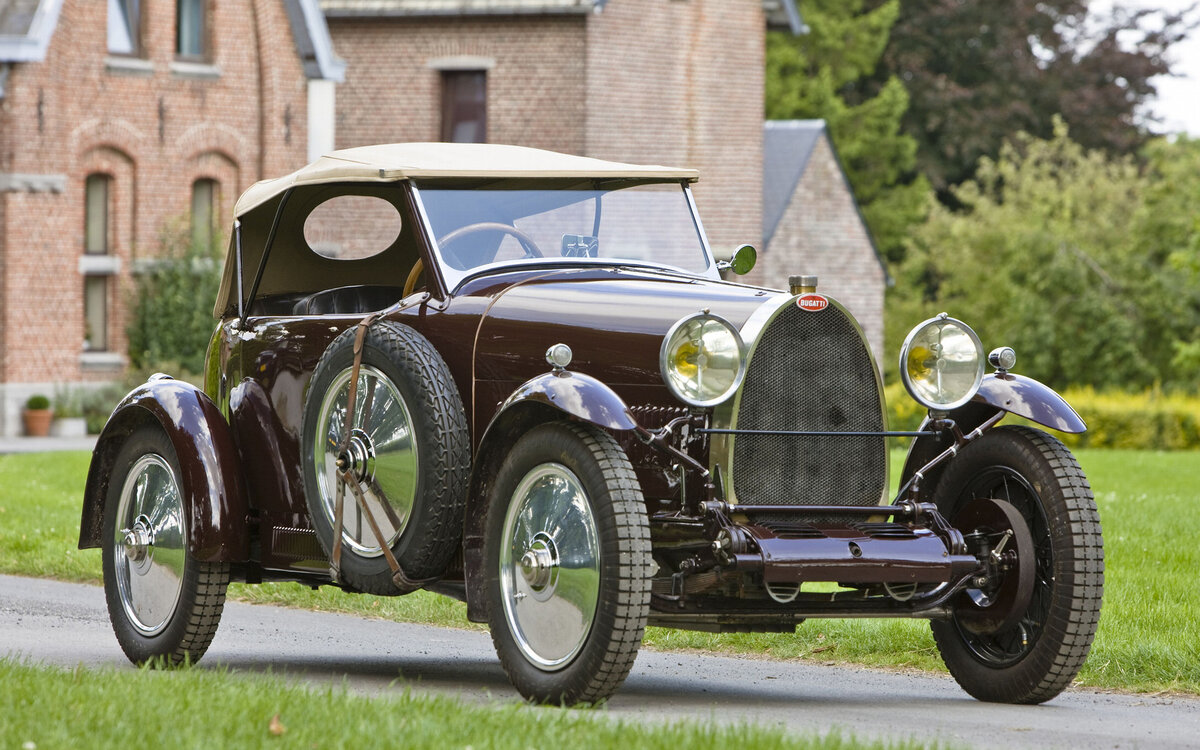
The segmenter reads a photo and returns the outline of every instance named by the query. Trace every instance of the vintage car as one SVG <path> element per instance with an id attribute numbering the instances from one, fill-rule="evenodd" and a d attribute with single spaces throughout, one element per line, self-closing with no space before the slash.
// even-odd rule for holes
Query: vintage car
<path id="1" fill-rule="evenodd" d="M 1035 704 L 1052 698 L 1071 682 L 1087 656 L 1099 616 L 1103 575 L 1101 528 L 1087 479 L 1060 440 L 1027 425 L 997 426 L 1008 413 L 1068 433 L 1086 429 L 1078 415 L 1051 388 L 1011 372 L 1016 354 L 1003 346 L 986 357 L 972 328 L 944 314 L 915 325 L 900 351 L 900 376 L 929 416 L 917 431 L 888 432 L 879 368 L 851 314 L 801 274 L 787 293 L 723 280 L 754 265 L 754 249 L 745 245 L 721 262 L 708 244 L 690 189 L 695 170 L 618 163 L 501 145 L 399 144 L 339 150 L 285 177 L 257 183 L 238 200 L 202 389 L 160 373 L 130 393 L 114 411 L 95 448 L 83 503 L 80 548 L 101 547 L 108 607 L 118 642 L 134 663 L 174 664 L 201 658 L 218 628 L 228 582 L 291 581 L 386 597 L 424 589 L 465 601 L 469 620 L 488 623 L 500 661 L 519 692 L 531 700 L 569 704 L 598 702 L 616 691 L 630 671 L 647 625 L 721 632 L 791 632 L 807 618 L 899 617 L 928 619 L 944 661 L 965 691 L 984 700 Z M 912 437 L 896 496 L 889 494 L 888 437 Z"/>

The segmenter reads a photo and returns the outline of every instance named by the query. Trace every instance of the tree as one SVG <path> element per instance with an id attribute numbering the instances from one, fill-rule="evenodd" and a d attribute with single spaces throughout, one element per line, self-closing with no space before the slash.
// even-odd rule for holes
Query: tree
<path id="1" fill-rule="evenodd" d="M 1004 2 L 949 0 L 906 0 L 874 77 L 857 84 L 857 97 L 871 97 L 899 76 L 912 98 L 903 121 L 904 132 L 918 141 L 917 170 L 928 178 L 944 200 L 950 198 L 949 187 L 970 178 L 981 156 L 996 157 L 1005 138 L 1020 130 L 1046 139 L 1053 134 L 1053 117 L 1061 114 L 1078 143 L 1116 156 L 1134 154 L 1150 138 L 1142 109 L 1155 90 L 1151 77 L 1170 72 L 1165 52 L 1194 27 L 1183 20 L 1188 14 L 1117 8 L 1104 20 L 1089 15 L 1087 0 L 1008 0 Z M 881 10 L 891 5 L 875 0 Z"/>
<path id="2" fill-rule="evenodd" d="M 810 32 L 799 37 L 783 32 L 769 32 L 767 40 L 765 97 L 768 119 L 824 118 L 861 209 L 879 249 L 890 259 L 899 259 L 909 228 L 923 219 L 927 204 L 928 183 L 911 175 L 916 162 L 916 141 L 900 131 L 901 119 L 910 101 L 903 85 L 895 77 L 886 80 L 875 95 L 849 105 L 843 96 L 857 81 L 873 73 L 887 43 L 889 31 L 899 12 L 899 0 L 890 0 L 865 13 L 862 0 L 806 0 L 803 11 Z"/>
<path id="3" fill-rule="evenodd" d="M 1130 157 L 1112 158 L 1098 150 L 1087 150 L 1069 138 L 1066 125 L 1059 118 L 1048 141 L 1023 134 L 1002 146 L 998 159 L 981 158 L 974 179 L 950 190 L 961 210 L 935 206 L 927 223 L 916 232 L 907 259 L 897 272 L 899 293 L 889 298 L 889 340 L 896 343 L 908 327 L 943 310 L 975 327 L 987 347 L 1010 345 L 1018 352 L 1018 370 L 1057 387 L 1079 384 L 1108 388 L 1143 388 L 1159 383 L 1194 388 L 1193 345 L 1200 327 L 1200 222 L 1188 202 L 1200 191 L 1200 153 L 1193 142 L 1155 142 L 1148 160 L 1158 168 L 1142 172 Z"/>

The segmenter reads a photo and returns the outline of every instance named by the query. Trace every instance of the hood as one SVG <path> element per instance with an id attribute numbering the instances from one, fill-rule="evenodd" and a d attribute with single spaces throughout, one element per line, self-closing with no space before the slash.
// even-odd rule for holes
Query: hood
<path id="1" fill-rule="evenodd" d="M 519 383 L 550 369 L 545 360 L 546 349 L 559 342 L 570 346 L 574 355 L 569 370 L 588 374 L 610 385 L 662 385 L 659 363 L 659 351 L 665 334 L 677 320 L 706 309 L 740 329 L 753 312 L 781 292 L 716 281 L 642 270 L 593 268 L 551 271 L 500 291 L 482 319 L 477 340 L 475 376 L 477 380 Z"/>

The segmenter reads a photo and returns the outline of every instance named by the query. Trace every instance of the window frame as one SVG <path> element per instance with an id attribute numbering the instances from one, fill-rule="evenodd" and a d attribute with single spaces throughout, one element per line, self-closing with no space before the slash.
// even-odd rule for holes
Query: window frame
<path id="1" fill-rule="evenodd" d="M 209 3 L 205 0 L 176 0 L 175 6 L 175 26 L 174 59 L 181 62 L 206 63 L 211 59 L 210 51 L 211 45 L 209 35 Z M 199 52 L 187 52 L 183 51 L 184 10 L 187 5 L 198 6 L 199 11 L 197 20 L 199 27 L 196 37 L 199 48 Z"/>
<path id="2" fill-rule="evenodd" d="M 484 68 L 456 68 L 440 70 L 441 119 L 439 137 L 444 142 L 467 142 L 488 143 L 488 70 Z M 476 140 L 455 140 L 455 132 L 460 125 L 469 122 L 479 122 L 479 132 Z M 465 85 L 473 81 L 478 81 L 478 101 L 466 102 L 461 95 Z M 478 117 L 474 120 L 461 119 L 464 107 L 478 107 Z"/>
<path id="3" fill-rule="evenodd" d="M 106 50 L 108 55 L 131 58 L 144 58 L 143 32 L 144 28 L 144 15 L 142 5 L 142 0 L 108 0 L 106 6 Z M 130 50 L 117 50 L 112 47 L 112 26 L 114 22 L 112 15 L 113 10 L 119 10 L 123 16 L 120 20 L 129 36 Z M 131 24 L 129 17 L 131 11 L 136 16 Z"/>

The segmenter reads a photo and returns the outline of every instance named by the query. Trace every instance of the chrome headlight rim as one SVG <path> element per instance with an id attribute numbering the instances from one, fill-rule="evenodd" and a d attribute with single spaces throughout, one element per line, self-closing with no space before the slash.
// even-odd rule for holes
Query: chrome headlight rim
<path id="1" fill-rule="evenodd" d="M 747 347 L 738 329 L 725 318 L 707 311 L 703 311 L 682 317 L 669 328 L 661 343 L 659 357 L 660 373 L 667 388 L 676 398 L 693 408 L 709 408 L 728 401 L 740 388 L 745 376 L 747 367 Z M 694 398 L 680 391 L 676 386 L 671 376 L 672 350 L 671 343 L 677 332 L 683 327 L 696 321 L 710 321 L 716 322 L 732 335 L 737 347 L 738 368 L 731 384 L 719 396 L 704 400 Z"/>
<path id="2" fill-rule="evenodd" d="M 964 406 L 972 400 L 980 389 L 985 371 L 985 353 L 979 336 L 969 325 L 959 319 L 951 317 L 946 313 L 942 313 L 925 320 L 913 327 L 907 335 L 901 347 L 899 359 L 899 368 L 901 379 L 910 396 L 920 404 L 932 412 L 949 412 Z M 956 326 L 968 336 L 974 347 L 976 355 L 975 375 L 972 385 L 965 395 L 951 402 L 943 403 L 932 402 L 921 395 L 914 386 L 909 376 L 907 362 L 914 340 L 930 326 L 935 324 Z"/>

